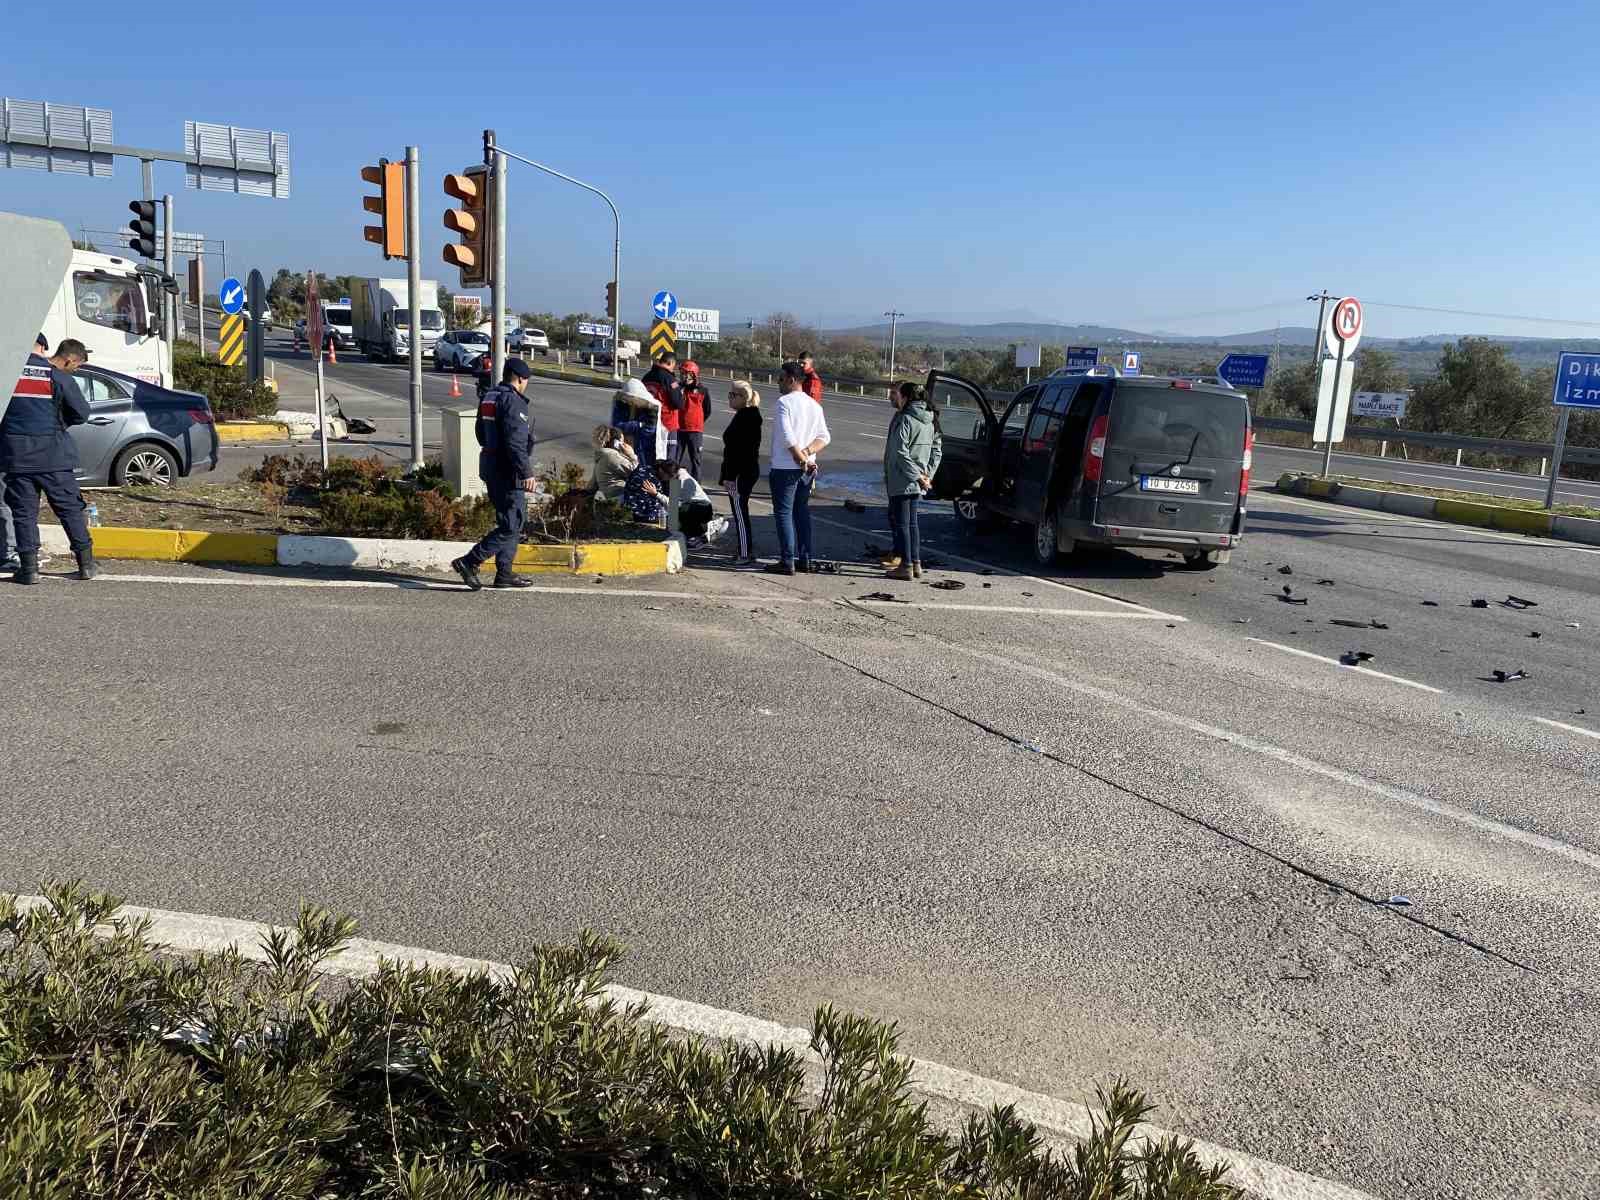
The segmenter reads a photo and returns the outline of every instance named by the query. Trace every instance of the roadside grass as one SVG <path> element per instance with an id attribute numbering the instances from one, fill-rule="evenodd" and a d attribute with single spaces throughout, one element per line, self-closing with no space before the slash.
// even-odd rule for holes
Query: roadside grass
<path id="1" fill-rule="evenodd" d="M 231 952 L 183 957 L 151 945 L 147 923 L 120 916 L 118 899 L 70 883 L 46 890 L 47 905 L 21 910 L 12 896 L 0 896 L 0 1170 L 11 1194 L 49 1200 L 95 1195 L 141 1200 L 178 1196 L 391 1197 L 418 1200 L 663 1197 L 898 1198 L 1000 1197 L 1057 1200 L 1236 1200 L 1243 1195 L 1178 1138 L 1147 1139 L 1136 1128 L 1151 1106 L 1122 1080 L 1101 1091 L 1093 1136 L 1064 1153 L 1045 1147 L 1038 1130 L 1002 1106 L 971 1116 L 956 1134 L 936 1129 L 910 1089 L 911 1062 L 898 1055 L 895 1027 L 821 1007 L 809 1043 L 821 1066 L 820 1091 L 795 1050 L 675 1037 L 604 993 L 621 948 L 587 932 L 575 944 L 539 946 L 507 977 L 385 964 L 361 980 L 330 979 L 324 969 L 356 929 L 352 919 L 305 907 L 294 929 L 263 938 L 264 964 Z"/>
<path id="2" fill-rule="evenodd" d="M 1408 484 L 1349 475 L 1336 475 L 1331 478 L 1336 482 L 1353 486 L 1427 496 L 1435 498 L 1531 511 L 1544 511 L 1542 500 L 1504 496 L 1497 493 L 1476 493 Z M 1567 503 L 1557 503 L 1551 510 L 1554 514 L 1589 519 L 1600 519 L 1600 508 Z"/>

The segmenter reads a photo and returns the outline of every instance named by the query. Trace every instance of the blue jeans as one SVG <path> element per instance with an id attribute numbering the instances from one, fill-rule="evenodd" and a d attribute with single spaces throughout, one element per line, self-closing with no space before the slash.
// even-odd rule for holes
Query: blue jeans
<path id="1" fill-rule="evenodd" d="M 906 564 L 920 562 L 920 539 L 918 519 L 918 494 L 893 496 L 889 498 L 891 528 L 894 536 L 894 550 Z"/>
<path id="2" fill-rule="evenodd" d="M 781 560 L 785 563 L 808 562 L 812 555 L 812 527 L 809 509 L 809 500 L 814 478 L 801 469 L 775 469 L 770 470 L 769 481 L 778 536 Z"/>

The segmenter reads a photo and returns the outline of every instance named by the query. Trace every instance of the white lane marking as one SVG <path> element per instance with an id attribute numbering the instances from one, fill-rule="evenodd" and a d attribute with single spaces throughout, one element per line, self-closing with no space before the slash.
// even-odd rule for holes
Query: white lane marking
<path id="1" fill-rule="evenodd" d="M 1094 1113 L 1085 1105 L 1020 1088 L 939 1063 L 912 1058 L 912 1090 L 954 1105 L 960 1112 L 1009 1105 L 1046 1133 L 1075 1141 L 1087 1140 L 1094 1130 Z M 712 1041 L 731 1038 L 745 1044 L 788 1047 L 812 1062 L 819 1061 L 810 1050 L 811 1032 L 739 1012 L 610 983 L 604 987 L 605 998 L 622 1007 L 646 1006 L 645 1020 L 662 1027 Z M 149 941 L 183 952 L 217 954 L 235 948 L 243 959 L 266 962 L 265 941 L 276 928 L 293 935 L 293 930 L 261 922 L 124 904 L 118 914 L 125 919 L 149 921 Z M 1342 1183 L 1303 1173 L 1247 1154 L 1185 1135 L 1203 1164 L 1226 1164 L 1230 1182 L 1258 1195 L 1306 1200 L 1377 1200 Z M 462 974 L 483 974 L 503 981 L 514 973 L 510 965 L 415 947 L 354 937 L 320 969 L 329 974 L 358 979 L 376 975 L 383 963 L 423 966 Z M 20 912 L 49 905 L 43 896 L 18 895 Z M 1157 1127 L 1141 1123 L 1137 1136 L 1159 1139 L 1174 1136 Z"/>
<path id="2" fill-rule="evenodd" d="M 1347 519 L 1354 524 L 1375 521 L 1443 531 L 1455 531 L 1476 538 L 1483 537 L 1543 549 L 1554 549 L 1589 554 L 1600 554 L 1600 548 L 1588 547 L 1554 538 L 1513 534 L 1471 526 L 1378 512 L 1341 505 L 1333 501 L 1310 500 L 1264 489 L 1252 493 L 1252 500 L 1260 498 L 1317 510 L 1326 516 L 1336 513 L 1348 514 Z M 1261 529 L 1262 533 L 1278 531 Z"/>
<path id="3" fill-rule="evenodd" d="M 1246 641 L 1337 667 L 1343 671 L 1375 677 L 1437 695 L 1443 695 L 1445 690 L 1363 666 L 1348 666 L 1335 659 L 1294 647 L 1269 641 L 1255 637 L 1246 637 Z"/>
<path id="4" fill-rule="evenodd" d="M 951 650 L 1007 670 L 1021 672 L 1069 691 L 1093 698 L 1154 720 L 1230 745 L 1326 779 L 1465 826 L 1493 836 L 1562 857 L 1592 871 L 1600 872 L 1600 856 L 1552 837 L 1522 829 L 1320 761 L 1263 740 L 1179 714 L 1147 706 L 1127 696 L 1061 674 L 1029 662 L 940 638 L 941 643 Z"/>
<path id="5" fill-rule="evenodd" d="M 1030 606 L 856 600 L 848 597 L 788 596 L 769 593 L 739 593 L 670 591 L 632 588 L 581 588 L 561 586 L 535 585 L 527 588 L 502 591 L 508 595 L 565 595 L 589 598 L 637 598 L 729 603 L 805 605 L 831 605 L 847 603 L 877 604 L 908 609 L 984 612 L 1081 618 L 1185 620 L 1151 612 L 1132 613 Z M 381 580 L 314 579 L 260 576 L 213 577 L 102 572 L 101 579 L 131 583 L 190 584 L 209 586 L 398 590 L 462 593 L 468 590 L 459 583 L 411 579 Z M 497 590 L 486 586 L 484 592 L 493 594 Z"/>
<path id="6" fill-rule="evenodd" d="M 1535 721 L 1550 727 L 1595 739 L 1600 740 L 1600 731 L 1590 729 L 1542 717 L 1533 717 Z"/>

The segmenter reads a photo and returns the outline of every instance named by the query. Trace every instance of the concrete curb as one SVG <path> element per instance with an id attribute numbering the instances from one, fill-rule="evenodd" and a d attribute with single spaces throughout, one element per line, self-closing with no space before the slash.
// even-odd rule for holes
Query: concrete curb
<path id="1" fill-rule="evenodd" d="M 1561 516 L 1535 510 L 1516 509 L 1500 505 L 1439 498 L 1413 493 L 1403 493 L 1286 473 L 1279 478 L 1274 489 L 1281 493 L 1323 500 L 1346 506 L 1434 520 L 1441 522 L 1565 540 L 1600 547 L 1600 520 Z"/>
<path id="2" fill-rule="evenodd" d="M 225 445 L 257 442 L 280 441 L 288 439 L 291 435 L 291 427 L 285 423 L 269 421 L 226 421 L 216 423 L 215 427 L 220 442 Z"/>
<path id="3" fill-rule="evenodd" d="M 297 567 L 306 566 L 385 570 L 451 571 L 450 563 L 471 548 L 472 543 L 438 541 L 118 528 L 101 526 L 91 530 L 97 558 Z M 520 573 L 595 574 L 629 576 L 678 573 L 684 566 L 687 548 L 681 535 L 654 542 L 598 542 L 569 545 L 522 545 L 514 567 Z M 54 556 L 70 553 L 65 531 L 59 526 L 41 526 L 41 550 Z"/>
<path id="4" fill-rule="evenodd" d="M 1092 1112 L 1087 1106 L 1034 1092 L 926 1060 L 913 1059 L 912 1091 L 926 1104 L 935 1123 L 957 1128 L 969 1114 L 998 1105 L 1015 1105 L 1018 1115 L 1036 1125 L 1047 1139 L 1064 1146 L 1081 1141 L 1090 1134 Z M 609 984 L 607 996 L 621 1006 L 648 1004 L 647 1020 L 671 1030 L 710 1040 L 730 1039 L 752 1045 L 790 1047 L 814 1063 L 808 1031 L 682 999 Z M 150 921 L 149 939 L 176 951 L 216 953 L 235 947 L 246 960 L 265 961 L 262 941 L 275 928 L 268 923 L 124 905 L 120 915 Z M 1372 1194 L 1198 1139 L 1190 1139 L 1197 1157 L 1206 1163 L 1228 1166 L 1230 1182 L 1257 1200 L 1375 1200 Z M 513 970 L 506 964 L 364 939 L 355 939 L 322 970 L 330 974 L 357 979 L 375 974 L 384 961 L 504 978 Z M 21 911 L 47 904 L 42 896 L 18 896 Z M 1145 1124 L 1139 1133 L 1154 1139 L 1169 1135 L 1170 1131 Z"/>

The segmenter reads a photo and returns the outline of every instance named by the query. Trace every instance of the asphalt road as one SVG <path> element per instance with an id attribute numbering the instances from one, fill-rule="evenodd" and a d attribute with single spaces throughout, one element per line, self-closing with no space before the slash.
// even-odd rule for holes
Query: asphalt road
<path id="1" fill-rule="evenodd" d="M 404 364 L 375 364 L 352 352 L 325 371 L 329 391 L 339 395 L 347 413 L 369 417 L 381 425 L 374 450 L 408 459 L 408 367 Z M 1542 501 L 1546 485 L 1543 477 L 1350 454 L 1335 454 L 1334 467 L 1338 473 L 1430 487 Z M 835 393 L 828 398 L 830 424 L 835 440 L 828 457 L 833 479 L 868 493 L 877 492 L 883 430 L 891 412 L 886 401 Z M 541 435 L 549 438 L 548 451 L 555 459 L 587 457 L 589 429 L 609 413 L 609 392 L 584 385 L 537 381 L 532 386 Z M 470 406 L 474 395 L 471 377 L 460 375 L 463 399 L 449 398 L 450 376 L 436 374 L 424 363 L 424 441 L 435 447 L 440 439 L 435 414 L 439 408 Z M 1303 450 L 1258 442 L 1254 475 L 1259 484 L 1267 484 L 1286 471 L 1321 470 L 1322 451 Z M 299 383 L 311 366 L 309 355 L 293 352 L 285 339 L 269 339 L 269 352 L 282 379 Z M 1600 506 L 1600 483 L 1563 479 L 1557 491 L 1561 501 Z M 717 436 L 727 419 L 719 413 L 712 419 L 708 453 L 719 451 Z M 711 380 L 711 391 L 719 399 L 726 394 L 726 380 Z M 235 451 L 224 457 L 228 464 L 251 456 Z M 775 397 L 775 389 L 767 386 L 763 394 Z M 354 452 L 366 453 L 357 439 Z"/>
<path id="2" fill-rule="evenodd" d="M 1157 556 L 1111 553 L 1041 577 L 1018 572 L 1026 542 L 1011 532 L 966 542 L 935 514 L 927 539 L 944 564 L 924 585 L 889 584 L 853 558 L 883 535 L 883 513 L 823 505 L 819 530 L 842 573 L 779 580 L 702 557 L 684 577 L 654 581 L 549 580 L 545 592 L 471 595 L 440 581 L 111 564 L 105 580 L 0 591 L 15 646 L 0 721 L 30 766 L 0 793 L 0 888 L 78 875 L 154 907 L 283 921 L 305 897 L 358 915 L 368 936 L 502 960 L 590 926 L 632 945 L 623 982 L 795 1024 L 827 1001 L 899 1021 L 909 1051 L 1069 1099 L 1122 1072 L 1151 1089 L 1162 1124 L 1394 1198 L 1586 1197 L 1600 1193 L 1600 824 L 1600 696 L 1592 681 L 1600 618 L 1593 551 L 1259 496 L 1241 556 L 1215 573 L 1170 571 Z M 1368 670 L 1328 661 L 1349 646 L 1375 653 Z M 1496 685 L 1488 669 L 1519 666 L 1532 678 Z M 1304 608 L 1274 599 L 1285 583 L 1311 598 Z M 1519 612 L 1492 603 L 1514 593 L 1539 603 Z"/>

